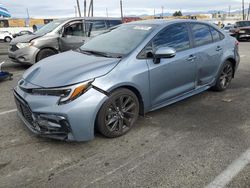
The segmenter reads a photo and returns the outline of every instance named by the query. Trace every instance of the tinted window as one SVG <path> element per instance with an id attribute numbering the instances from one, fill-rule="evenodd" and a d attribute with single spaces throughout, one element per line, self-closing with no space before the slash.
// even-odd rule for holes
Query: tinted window
<path id="1" fill-rule="evenodd" d="M 161 47 L 171 47 L 175 49 L 177 51 L 181 51 L 190 48 L 190 42 L 189 37 L 188 28 L 186 24 L 179 24 L 177 25 L 169 26 L 158 34 L 153 40 L 152 45 L 153 45 L 153 49 L 156 50 Z"/>
<path id="2" fill-rule="evenodd" d="M 105 30 L 106 29 L 106 25 L 104 20 L 94 20 L 90 22 L 93 24 L 92 27 L 92 31 Z"/>
<path id="3" fill-rule="evenodd" d="M 212 35 L 213 41 L 216 42 L 221 40 L 221 35 L 217 30 L 212 27 L 210 27 L 210 28 Z"/>
<path id="4" fill-rule="evenodd" d="M 108 27 L 112 27 L 118 25 L 122 23 L 121 20 L 108 20 L 107 23 L 108 23 Z"/>
<path id="5" fill-rule="evenodd" d="M 195 46 L 199 46 L 211 43 L 212 41 L 212 36 L 210 30 L 208 26 L 203 24 L 191 24 L 192 31 L 193 33 Z"/>
<path id="6" fill-rule="evenodd" d="M 64 35 L 67 36 L 84 36 L 83 24 L 80 22 L 73 24 L 65 28 Z"/>

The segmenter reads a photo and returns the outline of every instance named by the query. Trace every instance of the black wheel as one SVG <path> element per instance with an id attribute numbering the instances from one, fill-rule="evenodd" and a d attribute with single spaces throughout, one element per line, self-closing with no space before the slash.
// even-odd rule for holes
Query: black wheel
<path id="1" fill-rule="evenodd" d="M 136 95 L 131 91 L 127 89 L 119 89 L 112 93 L 108 100 L 104 103 L 100 110 L 98 114 L 97 121 L 97 127 L 100 133 L 105 136 L 111 138 L 113 138 L 121 136 L 125 134 L 132 128 L 138 117 L 139 113 L 139 103 Z"/>
<path id="2" fill-rule="evenodd" d="M 12 40 L 11 37 L 5 37 L 4 41 L 6 42 L 10 42 Z"/>
<path id="3" fill-rule="evenodd" d="M 36 61 L 38 62 L 39 61 L 43 59 L 56 54 L 57 53 L 53 50 L 51 49 L 43 49 L 38 53 Z"/>
<path id="4" fill-rule="evenodd" d="M 227 61 L 226 61 L 221 70 L 217 79 L 215 86 L 213 88 L 214 90 L 219 91 L 223 91 L 227 89 L 230 84 L 233 77 L 234 67 L 233 69 L 233 64 L 231 62 Z"/>

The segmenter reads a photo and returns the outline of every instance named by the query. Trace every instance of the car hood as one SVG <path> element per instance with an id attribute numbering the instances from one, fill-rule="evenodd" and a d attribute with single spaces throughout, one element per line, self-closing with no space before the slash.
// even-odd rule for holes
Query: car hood
<path id="1" fill-rule="evenodd" d="M 12 40 L 10 44 L 13 45 L 17 44 L 18 43 L 26 43 L 30 42 L 35 39 L 40 37 L 43 35 L 32 34 L 30 35 L 26 35 L 18 36 Z"/>
<path id="2" fill-rule="evenodd" d="M 69 51 L 64 53 L 63 53 L 49 57 L 32 66 L 24 73 L 23 78 L 26 81 L 30 83 L 41 87 L 48 88 L 59 87 L 71 85 L 99 77 L 104 75 L 111 71 L 120 61 L 120 59 L 116 58 L 97 57 L 97 56 L 83 54 L 79 52 L 73 51 Z"/>

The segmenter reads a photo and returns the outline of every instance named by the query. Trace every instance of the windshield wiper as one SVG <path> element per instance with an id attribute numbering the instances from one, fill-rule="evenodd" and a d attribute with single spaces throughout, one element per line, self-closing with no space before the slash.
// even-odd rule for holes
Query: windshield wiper
<path id="1" fill-rule="evenodd" d="M 105 57 L 110 58 L 117 58 L 117 57 L 112 55 L 108 53 L 96 51 L 90 50 L 86 50 L 80 49 L 80 52 L 88 54 L 92 54 L 93 55 Z"/>

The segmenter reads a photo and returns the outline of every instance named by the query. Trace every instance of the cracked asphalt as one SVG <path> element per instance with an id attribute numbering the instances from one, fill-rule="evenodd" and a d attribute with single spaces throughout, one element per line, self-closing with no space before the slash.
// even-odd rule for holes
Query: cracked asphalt
<path id="1" fill-rule="evenodd" d="M 24 72 L 28 67 L 13 63 L 8 60 L 7 55 L 0 55 L 0 62 L 7 61 L 2 69 L 10 71 L 14 74 L 13 80 L 0 82 L 0 187 L 112 187 L 177 187 L 194 188 L 204 187 L 210 183 L 236 159 L 250 147 L 250 42 L 242 42 L 240 45 L 241 63 L 235 78 L 227 91 L 220 93 L 208 91 L 148 114 L 144 117 L 140 117 L 134 129 L 124 136 L 116 139 L 108 139 L 98 135 L 93 141 L 80 143 L 70 143 L 37 137 L 30 133 L 17 116 L 15 111 L 8 112 L 15 109 L 12 91 Z M 250 188 L 250 163 L 227 185 L 231 188 L 241 187 Z M 0 52 L 4 54 L 8 45 L 0 42 Z"/>

